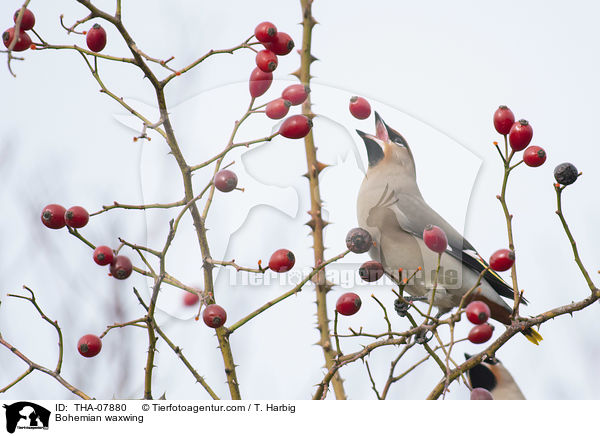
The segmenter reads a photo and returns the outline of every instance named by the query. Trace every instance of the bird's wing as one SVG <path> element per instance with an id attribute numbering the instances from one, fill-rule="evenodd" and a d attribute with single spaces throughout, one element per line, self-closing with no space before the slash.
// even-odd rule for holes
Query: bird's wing
<path id="1" fill-rule="evenodd" d="M 393 193 L 393 201 L 388 202 L 389 206 L 394 212 L 402 229 L 421 239 L 426 226 L 430 224 L 440 227 L 445 233 L 448 240 L 448 246 L 447 253 L 463 263 L 467 267 L 479 274 L 488 267 L 488 263 L 481 257 L 470 243 L 421 198 L 406 194 Z M 512 299 L 514 298 L 514 293 L 511 287 L 493 270 L 488 270 L 483 277 L 494 289 L 501 296 Z M 528 304 L 524 298 L 523 303 Z"/>

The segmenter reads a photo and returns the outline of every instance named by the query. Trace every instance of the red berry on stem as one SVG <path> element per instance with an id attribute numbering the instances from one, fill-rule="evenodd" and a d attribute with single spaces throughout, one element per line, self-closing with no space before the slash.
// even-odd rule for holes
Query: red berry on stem
<path id="1" fill-rule="evenodd" d="M 431 225 L 427 225 L 423 233 L 423 240 L 427 247 L 431 250 L 437 253 L 443 253 L 446 249 L 448 245 L 447 237 L 445 233 L 442 229 L 437 226 Z"/>
<path id="2" fill-rule="evenodd" d="M 291 37 L 286 33 L 282 32 L 278 32 L 273 40 L 273 41 L 263 44 L 265 47 L 273 52 L 277 55 L 286 55 L 291 52 L 295 45 Z"/>
<path id="3" fill-rule="evenodd" d="M 279 98 L 267 104 L 265 111 L 265 113 L 269 118 L 274 119 L 280 119 L 286 116 L 291 106 L 291 102 L 282 98 Z"/>
<path id="4" fill-rule="evenodd" d="M 305 137 L 310 131 L 312 127 L 312 123 L 310 119 L 303 115 L 293 115 L 285 120 L 280 127 L 279 132 L 282 136 L 292 139 L 299 139 Z"/>
<path id="5" fill-rule="evenodd" d="M 32 42 L 28 34 L 25 31 L 21 30 L 19 36 L 13 48 L 13 51 L 19 52 L 27 50 L 31 46 Z M 11 27 L 4 32 L 2 36 L 3 42 L 6 48 L 9 48 L 13 40 L 15 33 L 14 27 Z"/>
<path id="6" fill-rule="evenodd" d="M 290 251 L 286 249 L 279 249 L 273 253 L 269 261 L 269 268 L 275 272 L 281 273 L 289 271 L 294 266 L 295 262 L 295 258 L 294 254 Z"/>
<path id="7" fill-rule="evenodd" d="M 35 16 L 32 11 L 26 8 L 23 13 L 23 17 L 21 21 L 20 28 L 23 31 L 30 30 L 34 27 L 35 23 Z M 14 14 L 13 20 L 16 24 L 20 10 L 19 8 Z"/>
<path id="8" fill-rule="evenodd" d="M 252 71 L 250 76 L 249 83 L 249 90 L 252 97 L 256 98 L 264 94 L 269 88 L 273 80 L 273 76 L 271 72 L 266 72 L 257 67 Z"/>
<path id="9" fill-rule="evenodd" d="M 65 212 L 64 218 L 66 223 L 69 227 L 76 228 L 82 228 L 88 223 L 89 219 L 89 215 L 87 211 L 82 207 L 78 206 L 74 206 L 69 209 Z"/>
<path id="10" fill-rule="evenodd" d="M 337 299 L 336 308 L 337 312 L 342 315 L 349 316 L 353 315 L 358 312 L 362 304 L 360 297 L 354 293 L 345 293 Z"/>
<path id="11" fill-rule="evenodd" d="M 530 146 L 524 151 L 523 160 L 525 164 L 531 167 L 536 167 L 541 166 L 545 162 L 547 157 L 546 153 L 544 149 L 538 146 Z"/>
<path id="12" fill-rule="evenodd" d="M 362 97 L 354 96 L 350 98 L 349 108 L 350 112 L 355 118 L 360 119 L 365 119 L 369 117 L 371 113 L 371 107 L 368 101 Z"/>
<path id="13" fill-rule="evenodd" d="M 491 314 L 489 306 L 485 303 L 481 301 L 474 301 L 467 305 L 466 310 L 466 316 L 470 322 L 477 325 L 482 324 L 490 318 Z"/>
<path id="14" fill-rule="evenodd" d="M 495 111 L 493 119 L 494 126 L 497 132 L 503 135 L 508 135 L 515 121 L 514 113 L 506 106 L 502 105 Z"/>
<path id="15" fill-rule="evenodd" d="M 107 38 L 106 32 L 101 25 L 95 23 L 88 32 L 86 36 L 86 42 L 89 49 L 94 52 L 99 52 L 103 50 L 106 46 Z"/>
<path id="16" fill-rule="evenodd" d="M 53 229 L 60 229 L 66 225 L 64 216 L 65 216 L 66 209 L 62 206 L 57 204 L 51 204 L 44 207 L 41 216 L 42 223 L 47 227 Z"/>
<path id="17" fill-rule="evenodd" d="M 355 228 L 350 230 L 347 234 L 346 239 L 346 245 L 348 249 L 354 253 L 360 254 L 369 251 L 373 246 L 373 241 L 371 236 L 369 232 L 361 228 Z"/>
<path id="18" fill-rule="evenodd" d="M 515 260 L 515 256 L 514 252 L 508 249 L 500 249 L 493 253 L 489 261 L 490 266 L 493 270 L 498 271 L 505 271 L 509 269 L 513 266 Z"/>
<path id="19" fill-rule="evenodd" d="M 509 141 L 511 148 L 515 151 L 520 151 L 524 149 L 528 146 L 531 141 L 533 135 L 533 131 L 531 126 L 527 120 L 522 119 L 513 124 L 510 130 L 509 135 Z"/>
<path id="20" fill-rule="evenodd" d="M 96 356 L 101 351 L 102 345 L 101 339 L 97 335 L 88 334 L 83 336 L 79 339 L 77 347 L 80 354 L 85 357 L 90 358 Z"/>
<path id="21" fill-rule="evenodd" d="M 233 190 L 237 187 L 238 179 L 236 174 L 232 171 L 226 169 L 218 172 L 215 176 L 214 180 L 214 184 L 217 189 L 222 192 L 229 192 Z"/>
<path id="22" fill-rule="evenodd" d="M 474 388 L 471 392 L 470 396 L 470 400 L 494 400 L 494 399 L 490 392 L 487 390 L 483 388 Z"/>
<path id="23" fill-rule="evenodd" d="M 256 64 L 258 68 L 265 72 L 272 72 L 277 68 L 278 62 L 277 56 L 271 51 L 266 49 L 258 52 L 255 59 Z"/>
<path id="24" fill-rule="evenodd" d="M 261 42 L 266 43 L 274 41 L 277 34 L 277 29 L 275 25 L 270 22 L 266 21 L 257 25 L 255 29 L 254 34 L 257 40 Z"/>
<path id="25" fill-rule="evenodd" d="M 206 325 L 212 328 L 218 328 L 224 325 L 226 321 L 227 317 L 226 311 L 220 306 L 215 304 L 211 304 L 206 307 L 203 313 L 203 320 Z"/>
<path id="26" fill-rule="evenodd" d="M 121 255 L 115 256 L 110 266 L 110 272 L 115 279 L 122 280 L 126 279 L 132 274 L 133 268 L 131 261 L 127 256 Z"/>
<path id="27" fill-rule="evenodd" d="M 487 342 L 492 336 L 494 330 L 493 326 L 487 323 L 482 324 L 474 326 L 469 333 L 468 338 L 469 341 L 475 344 L 479 344 Z"/>
<path id="28" fill-rule="evenodd" d="M 290 101 L 292 105 L 299 105 L 303 103 L 307 98 L 310 91 L 309 87 L 301 84 L 295 84 L 287 87 L 283 90 L 282 94 L 282 98 Z"/>
<path id="29" fill-rule="evenodd" d="M 110 247 L 106 246 L 97 246 L 93 253 L 93 259 L 97 264 L 102 266 L 111 264 L 114 259 L 114 255 L 113 251 Z"/>
<path id="30" fill-rule="evenodd" d="M 186 306 L 194 306 L 198 303 L 200 299 L 198 294 L 190 292 L 186 292 L 184 295 L 183 300 L 183 304 Z"/>
<path id="31" fill-rule="evenodd" d="M 376 261 L 368 261 L 363 263 L 359 269 L 359 275 L 363 281 L 372 282 L 379 280 L 384 274 L 384 270 L 382 264 Z"/>

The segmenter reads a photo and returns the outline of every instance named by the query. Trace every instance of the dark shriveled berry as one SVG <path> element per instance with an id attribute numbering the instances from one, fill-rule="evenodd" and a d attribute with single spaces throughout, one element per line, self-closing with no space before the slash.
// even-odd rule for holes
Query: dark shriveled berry
<path id="1" fill-rule="evenodd" d="M 376 261 L 368 261 L 363 263 L 359 269 L 359 275 L 363 281 L 372 282 L 379 280 L 384 274 L 384 270 L 382 264 Z"/>
<path id="2" fill-rule="evenodd" d="M 346 237 L 346 245 L 349 250 L 353 252 L 358 254 L 366 252 L 373 246 L 372 238 L 368 231 L 361 228 L 354 228 L 349 231 Z"/>
<path id="3" fill-rule="evenodd" d="M 560 184 L 565 185 L 569 185 L 573 183 L 577 180 L 579 174 L 577 168 L 573 164 L 569 163 L 561 163 L 555 168 L 554 173 L 554 177 L 556 181 Z"/>
<path id="4" fill-rule="evenodd" d="M 233 190 L 237 187 L 238 179 L 235 173 L 229 170 L 225 169 L 218 172 L 215 176 L 214 180 L 214 184 L 217 189 L 222 192 L 229 192 Z"/>

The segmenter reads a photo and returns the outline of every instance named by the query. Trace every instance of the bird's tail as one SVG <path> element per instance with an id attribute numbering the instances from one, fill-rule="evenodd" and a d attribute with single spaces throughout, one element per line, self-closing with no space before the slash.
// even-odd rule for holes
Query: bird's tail
<path id="1" fill-rule="evenodd" d="M 523 335 L 532 343 L 536 345 L 540 345 L 539 344 L 543 339 L 543 338 L 540 333 L 535 330 L 535 329 L 530 327 L 523 331 L 522 332 Z"/>

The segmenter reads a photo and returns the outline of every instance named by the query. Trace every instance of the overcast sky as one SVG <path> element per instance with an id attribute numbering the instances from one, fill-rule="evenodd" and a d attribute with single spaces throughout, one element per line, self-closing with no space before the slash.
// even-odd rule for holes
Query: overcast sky
<path id="1" fill-rule="evenodd" d="M 484 257 L 507 245 L 505 222 L 497 199 L 503 170 L 492 142 L 501 139 L 492 126 L 492 114 L 503 103 L 534 126 L 533 144 L 545 147 L 549 160 L 540 168 L 519 167 L 510 181 L 509 198 L 517 247 L 519 282 L 531 304 L 521 312 L 532 315 L 586 297 L 589 292 L 572 259 L 572 252 L 556 216 L 552 171 L 559 162 L 571 161 L 585 175 L 564 192 L 564 209 L 582 257 L 595 281 L 600 266 L 597 191 L 600 181 L 597 124 L 599 113 L 597 5 L 587 1 L 425 2 L 347 1 L 342 4 L 316 0 L 312 12 L 320 24 L 314 28 L 313 101 L 317 115 L 314 131 L 320 160 L 333 166 L 322 172 L 322 196 L 330 225 L 326 233 L 327 258 L 342 252 L 346 231 L 356 226 L 355 205 L 367 155 L 355 129 L 374 133 L 374 120 L 354 120 L 346 110 L 351 95 L 364 95 L 387 123 L 405 136 L 415 155 L 419 185 L 428 203 L 463 232 Z M 66 344 L 64 376 L 92 396 L 139 398 L 142 392 L 147 337 L 141 329 L 113 331 L 106 338 L 101 356 L 85 360 L 76 352 L 76 340 L 85 333 L 99 334 L 107 324 L 142 316 L 131 286 L 148 293 L 148 282 L 136 276 L 119 284 L 92 262 L 90 249 L 66 233 L 43 228 L 38 217 L 44 204 L 81 205 L 94 212 L 104 204 L 178 201 L 182 196 L 180 177 L 166 146 L 155 134 L 151 142 L 131 141 L 142 126 L 99 90 L 79 54 L 68 51 L 27 51 L 24 62 L 12 62 L 17 78 L 10 77 L 4 62 L 0 70 L 0 166 L 4 224 L 0 229 L 4 249 L 0 255 L 0 330 L 5 338 L 41 364 L 55 366 L 56 333 L 23 301 L 4 297 L 26 284 L 36 291 L 41 306 L 63 326 Z M 307 226 L 309 201 L 302 142 L 279 138 L 271 143 L 234 151 L 228 158 L 246 191 L 217 195 L 208 223 L 213 256 L 251 266 L 281 247 L 291 248 L 297 255 L 296 272 L 285 278 L 292 282 L 313 263 Z M 234 2 L 233 6 L 207 1 L 136 1 L 124 2 L 123 20 L 140 48 L 155 58 L 176 57 L 172 64 L 180 68 L 211 49 L 231 48 L 250 36 L 256 24 L 269 19 L 301 45 L 300 7 L 297 1 Z M 236 331 L 232 341 L 243 398 L 308 399 L 322 376 L 322 354 L 316 343 L 314 296 L 309 287 Z M 530 399 L 597 399 L 600 385 L 596 376 L 600 345 L 596 336 L 599 310 L 596 304 L 582 312 L 554 320 L 542 326 L 543 343 L 538 347 L 517 336 L 497 353 Z M 167 95 L 176 133 L 189 163 L 199 163 L 223 149 L 233 125 L 248 105 L 247 79 L 255 64 L 252 51 L 214 57 L 169 84 Z M 161 295 L 159 319 L 220 396 L 228 395 L 214 332 L 190 318 L 194 313 L 181 307 L 181 291 L 165 288 Z M 117 245 L 117 237 L 161 248 L 173 213 L 113 211 L 92 219 L 83 232 L 95 244 Z M 254 283 L 225 269 L 217 278 L 216 296 L 233 322 L 291 287 L 274 276 L 270 283 Z M 100 71 L 106 85 L 152 119 L 157 119 L 151 89 L 138 70 L 128 65 L 100 61 Z M 357 316 L 341 320 L 340 329 L 364 327 L 368 331 L 385 331 L 385 323 L 370 293 L 379 295 L 391 311 L 393 296 L 386 285 L 366 285 L 348 280 L 329 294 L 330 318 L 338 295 L 351 289 L 363 296 L 363 307 Z M 85 10 L 73 1 L 33 2 L 30 7 L 36 14 L 36 29 L 49 43 L 85 45 L 83 35 L 67 35 L 58 23 L 61 12 L 69 24 L 85 15 Z M 155 392 L 171 399 L 208 398 L 163 343 L 155 374 Z M 190 220 L 184 220 L 168 262 L 169 271 L 187 283 L 201 285 L 200 257 Z M 391 389 L 390 399 L 424 398 L 439 379 L 439 368 L 430 362 Z M 71 398 L 71 394 L 46 375 L 34 374 L 5 394 L 6 398 Z M 374 398 L 364 366 L 358 363 L 343 368 L 349 399 Z M 266 103 L 296 78 L 288 75 L 299 66 L 296 52 L 280 60 L 272 88 L 261 100 Z M 395 349 L 380 349 L 368 358 L 378 386 L 383 386 Z M 26 369 L 12 354 L 0 348 L 0 385 L 4 386 Z M 258 115 L 240 133 L 240 140 L 268 136 L 278 124 Z M 110 39 L 104 53 L 127 57 L 127 50 L 115 30 L 104 24 Z M 0 15 L 7 29 L 18 2 L 2 1 Z M 350 271 L 369 258 L 365 255 L 350 255 L 339 268 Z M 454 384 L 447 398 L 468 398 L 466 386 Z M 482 349 L 478 346 L 459 344 L 454 358 Z M 202 189 L 210 173 L 195 175 L 195 189 Z M 353 351 L 364 340 L 342 342 L 343 351 Z M 418 349 L 400 367 L 406 368 L 423 355 Z M 393 318 L 395 330 L 408 328 L 404 320 Z M 98 6 L 112 10 L 114 1 L 98 1 Z M 469 328 L 465 321 L 458 331 L 464 338 Z"/>

